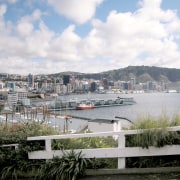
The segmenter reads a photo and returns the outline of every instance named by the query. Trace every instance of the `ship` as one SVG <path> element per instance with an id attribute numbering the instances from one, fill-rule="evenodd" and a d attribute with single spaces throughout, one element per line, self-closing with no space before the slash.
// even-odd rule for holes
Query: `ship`
<path id="1" fill-rule="evenodd" d="M 54 109 L 61 110 L 68 110 L 66 109 L 73 110 L 80 110 L 89 109 L 105 107 L 119 106 L 132 105 L 136 103 L 134 99 L 135 98 L 129 97 L 115 97 L 117 98 L 101 99 L 76 99 L 78 98 L 67 100 L 58 99 L 55 101 L 54 101 L 48 103 L 47 101 L 48 107 L 48 108 L 50 111 L 54 111 Z"/>
<path id="2" fill-rule="evenodd" d="M 92 103 L 80 103 L 80 104 L 76 106 L 76 110 L 86 110 L 95 108 L 94 104 Z"/>

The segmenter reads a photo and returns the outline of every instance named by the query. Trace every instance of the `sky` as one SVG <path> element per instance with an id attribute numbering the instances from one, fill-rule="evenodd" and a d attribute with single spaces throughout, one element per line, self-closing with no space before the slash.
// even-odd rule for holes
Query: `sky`
<path id="1" fill-rule="evenodd" d="M 0 0 L 0 73 L 6 73 L 27 75 L 28 74 L 47 74 L 70 71 L 85 73 L 96 73 L 123 68 L 130 66 L 154 66 L 180 69 L 180 0 Z"/>

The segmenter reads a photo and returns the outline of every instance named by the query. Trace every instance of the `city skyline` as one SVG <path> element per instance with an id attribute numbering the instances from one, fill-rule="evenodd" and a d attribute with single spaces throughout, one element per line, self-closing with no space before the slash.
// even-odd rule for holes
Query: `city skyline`
<path id="1" fill-rule="evenodd" d="M 125 2 L 118 0 L 41 0 L 33 0 L 0 0 L 0 73 L 22 74 L 27 75 L 29 72 L 33 74 L 48 74 L 69 71 L 88 73 L 95 73 L 132 66 L 142 65 L 149 66 L 155 66 L 173 68 L 180 68 L 180 43 L 179 39 L 180 35 L 180 0 L 175 0 L 171 1 L 167 0 L 128 0 Z"/>

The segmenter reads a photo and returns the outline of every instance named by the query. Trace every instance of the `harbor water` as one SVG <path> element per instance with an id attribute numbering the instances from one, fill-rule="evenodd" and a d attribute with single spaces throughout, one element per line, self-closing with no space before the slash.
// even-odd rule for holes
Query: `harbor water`
<path id="1" fill-rule="evenodd" d="M 103 119 L 112 120 L 116 119 L 115 116 L 124 117 L 134 122 L 140 117 L 145 117 L 151 115 L 149 116 L 157 117 L 162 115 L 166 115 L 170 118 L 171 118 L 176 114 L 180 114 L 180 93 L 152 93 L 130 94 L 93 94 L 93 93 L 89 95 L 88 94 L 89 98 L 98 99 L 116 98 L 117 96 L 125 98 L 129 97 L 127 98 L 133 97 L 136 102 L 135 104 L 131 105 L 120 106 L 104 107 L 87 110 L 79 110 L 81 111 L 73 110 L 68 110 L 68 112 L 58 112 L 61 113 L 66 113 L 70 115 L 75 116 L 83 117 L 91 119 Z M 70 125 L 69 123 L 70 128 L 75 129 L 79 126 L 84 126 L 83 124 L 88 120 L 83 120 L 73 119 L 72 117 Z M 87 94 L 83 94 L 79 95 L 71 95 L 60 97 L 59 98 L 66 100 L 78 98 L 79 99 L 83 99 L 87 98 Z M 126 122 L 122 120 L 122 123 L 126 124 L 129 122 Z"/>
<path id="2" fill-rule="evenodd" d="M 63 132 L 66 127 L 66 131 L 67 130 L 72 132 L 81 130 L 88 126 L 88 120 L 93 120 L 102 119 L 111 121 L 112 120 L 120 120 L 116 118 L 116 116 L 126 118 L 135 123 L 139 117 L 145 117 L 149 116 L 156 117 L 163 115 L 168 116 L 170 120 L 173 116 L 173 115 L 180 114 L 180 93 L 151 93 L 129 94 L 95 94 L 93 93 L 89 94 L 79 94 L 60 96 L 55 99 L 67 101 L 74 99 L 80 100 L 89 98 L 90 99 L 113 99 L 118 97 L 123 98 L 133 98 L 136 103 L 132 105 L 123 105 L 103 107 L 86 110 L 69 110 L 71 109 L 61 110 L 56 108 L 56 111 L 50 111 L 60 115 L 60 116 L 55 116 L 52 114 L 46 117 L 46 122 L 51 126 L 57 129 L 58 131 Z M 41 122 L 44 117 L 42 113 L 39 113 L 35 120 Z M 9 122 L 13 121 L 14 122 L 18 119 L 16 114 L 13 118 L 11 114 L 8 118 Z M 129 126 L 129 121 L 121 119 L 122 126 Z M 78 118 L 68 118 L 70 119 L 63 118 L 62 119 L 62 115 L 76 116 Z M 0 117 L 0 121 L 5 120 L 5 117 Z M 31 116 L 27 121 L 31 120 Z"/>

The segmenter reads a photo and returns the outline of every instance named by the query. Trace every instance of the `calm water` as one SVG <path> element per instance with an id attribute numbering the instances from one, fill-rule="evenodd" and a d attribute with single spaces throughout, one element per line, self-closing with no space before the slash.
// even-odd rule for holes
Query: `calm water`
<path id="1" fill-rule="evenodd" d="M 135 122 L 139 116 L 144 116 L 151 115 L 155 117 L 166 113 L 170 118 L 175 114 L 180 114 L 180 93 L 144 93 L 142 94 L 91 94 L 90 93 L 89 98 L 107 98 L 116 98 L 117 96 L 124 97 L 133 97 L 136 102 L 134 105 L 120 106 L 109 107 L 97 108 L 90 110 L 80 110 L 82 111 L 70 110 L 69 109 L 68 114 L 94 119 L 108 119 L 110 120 L 115 119 L 115 116 L 119 116 L 127 118 Z M 80 125 L 84 126 L 86 123 L 86 121 L 79 120 L 75 119 L 72 119 L 70 125 L 69 123 L 69 128 L 76 129 Z M 88 95 L 70 95 L 62 98 L 69 99 L 76 98 L 80 99 L 87 98 Z"/>

